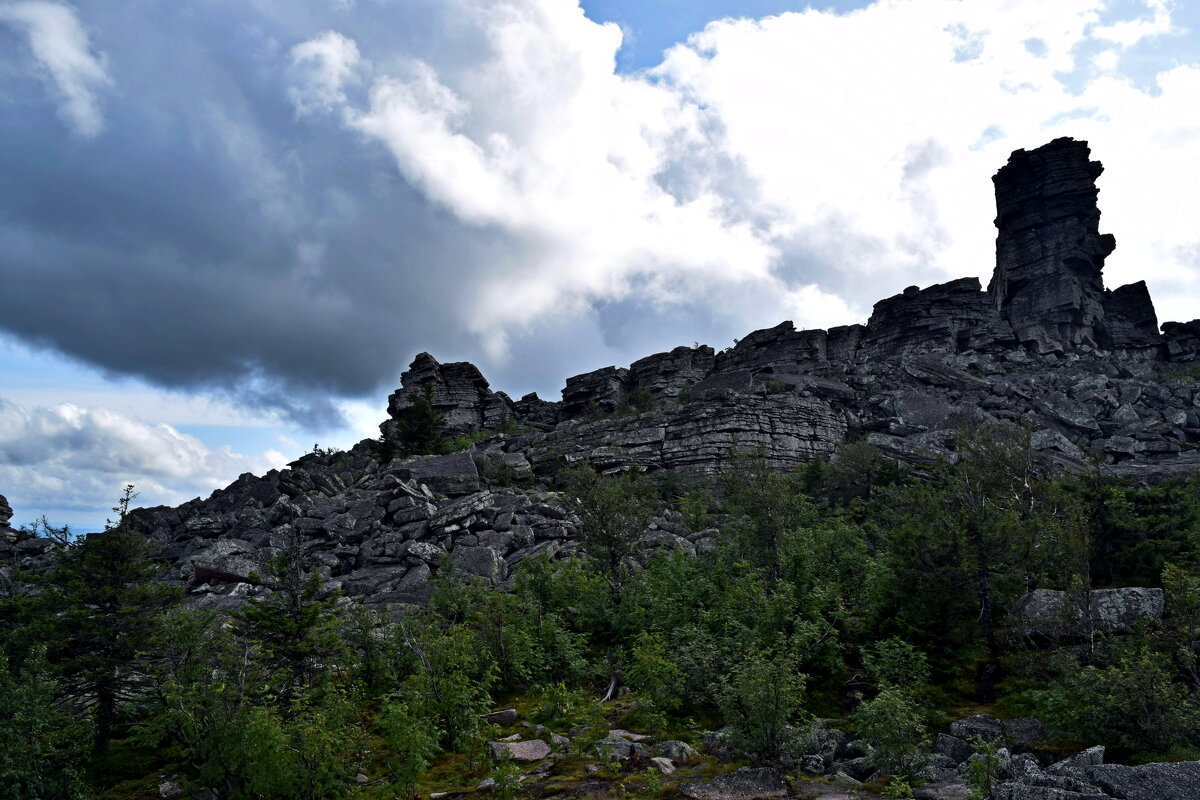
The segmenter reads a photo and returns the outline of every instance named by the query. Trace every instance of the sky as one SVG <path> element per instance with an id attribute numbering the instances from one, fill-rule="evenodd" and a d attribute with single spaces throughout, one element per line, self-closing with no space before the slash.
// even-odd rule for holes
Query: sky
<path id="1" fill-rule="evenodd" d="M 557 399 L 565 377 L 697 341 L 717 346 L 789 318 L 800 328 L 865 322 L 875 301 L 904 290 L 973 274 L 988 282 L 994 255 L 992 176 L 1013 151 L 1066 135 L 1088 140 L 1107 170 L 1100 179 L 1101 228 L 1118 239 L 1104 271 L 1108 287 L 1146 279 L 1163 322 L 1200 317 L 1200 235 L 1193 193 L 1200 182 L 1200 4 L 1154 0 L 893 0 L 826 3 L 669 0 L 116 0 L 0 0 L 0 487 L 22 524 L 42 516 L 84 531 L 102 526 L 126 483 L 136 485 L 140 504 L 179 503 L 322 446 L 344 446 L 378 434 L 389 394 L 416 353 L 475 362 L 498 390 Z"/>

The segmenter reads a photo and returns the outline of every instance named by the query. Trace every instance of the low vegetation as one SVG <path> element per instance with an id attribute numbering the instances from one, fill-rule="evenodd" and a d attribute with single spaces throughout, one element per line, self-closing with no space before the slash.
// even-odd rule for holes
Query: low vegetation
<path id="1" fill-rule="evenodd" d="M 1002 716 L 1034 712 L 1048 721 L 1061 742 L 1103 743 L 1130 758 L 1188 758 L 1200 732 L 1200 681 L 1195 638 L 1200 612 L 1200 479 L 1142 489 L 1096 476 L 1056 480 L 1035 468 L 1026 432 L 1013 430 L 961 433 L 958 462 L 936 465 L 920 480 L 864 445 L 850 445 L 838 461 L 778 475 L 756 457 L 737 457 L 717 486 L 680 488 L 632 473 L 607 478 L 584 466 L 562 473 L 562 486 L 579 501 L 583 556 L 553 561 L 543 556 L 522 561 L 503 591 L 440 569 L 437 590 L 428 606 L 390 614 L 346 600 L 305 567 L 302 549 L 284 543 L 263 579 L 274 591 L 251 599 L 234 615 L 177 609 L 180 593 L 155 581 L 154 549 L 117 519 L 110 531 L 71 542 L 47 575 L 17 575 L 0 599 L 0 796 L 17 798 L 156 797 L 158 775 L 176 775 L 189 790 L 212 788 L 223 798 L 387 798 L 470 789 L 491 777 L 490 797 L 519 797 L 534 784 L 516 782 L 520 766 L 490 759 L 485 743 L 502 734 L 481 716 L 503 704 L 571 741 L 555 775 L 540 784 L 545 794 L 580 778 L 610 724 L 702 745 L 704 731 L 722 728 L 732 759 L 796 768 L 795 752 L 814 717 L 832 718 L 872 746 L 874 766 L 894 776 L 888 796 L 903 797 L 917 782 L 934 731 L 953 717 L 987 708 Z M 1083 589 L 1125 585 L 1164 586 L 1167 616 L 1134 635 L 1071 650 L 1047 651 L 1010 634 L 1006 612 L 1030 588 Z M 695 557 L 674 550 L 638 564 L 634 546 L 650 519 L 673 508 L 692 530 L 720 530 Z M 642 797 L 675 791 L 678 779 L 599 764 L 597 774 Z M 423 411 L 416 411 L 406 448 L 424 439 Z M 615 700 L 600 702 L 606 688 L 622 684 Z M 991 785 L 983 757 L 977 785 Z"/>

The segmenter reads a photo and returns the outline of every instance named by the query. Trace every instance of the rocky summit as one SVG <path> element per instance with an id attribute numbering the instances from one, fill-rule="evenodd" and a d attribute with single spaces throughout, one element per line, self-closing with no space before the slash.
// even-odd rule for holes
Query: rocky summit
<path id="1" fill-rule="evenodd" d="M 728 348 L 684 347 L 567 378 L 559 401 L 530 394 L 516 400 L 491 388 L 479 369 L 468 363 L 440 363 L 427 352 L 417 356 L 389 401 L 388 418 L 381 426 L 384 443 L 397 438 L 422 404 L 441 425 L 440 436 L 464 442 L 460 453 L 406 458 L 380 457 L 380 443 L 365 441 L 346 452 L 316 452 L 258 478 L 248 474 L 205 500 L 133 512 L 139 526 L 161 543 L 174 580 L 191 587 L 196 603 L 235 603 L 255 592 L 264 560 L 290 535 L 300 534 L 315 565 L 349 595 L 381 602 L 420 602 L 431 594 L 431 575 L 445 559 L 461 570 L 499 584 L 514 563 L 540 552 L 572 553 L 579 523 L 555 493 L 504 488 L 551 478 L 562 466 L 586 460 L 601 472 L 633 468 L 712 477 L 736 450 L 759 450 L 777 470 L 832 457 L 846 441 L 862 439 L 894 458 L 918 466 L 953 458 L 954 431 L 963 426 L 1010 420 L 1033 428 L 1033 444 L 1046 462 L 1062 470 L 1102 469 L 1148 481 L 1185 474 L 1200 466 L 1200 320 L 1159 324 L 1144 282 L 1106 290 L 1101 271 L 1117 242 L 1101 232 L 1096 179 L 1103 171 L 1085 143 L 1064 137 L 1032 151 L 1017 150 L 994 177 L 997 205 L 996 269 L 986 291 L 974 277 L 918 288 L 879 301 L 866 324 L 798 331 L 790 321 L 752 332 Z M 693 532 L 667 513 L 642 540 L 647 548 L 705 549 L 715 532 Z"/>

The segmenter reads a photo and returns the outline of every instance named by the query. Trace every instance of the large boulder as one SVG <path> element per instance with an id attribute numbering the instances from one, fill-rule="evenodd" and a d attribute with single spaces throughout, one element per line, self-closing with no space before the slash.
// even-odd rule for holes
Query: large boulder
<path id="1" fill-rule="evenodd" d="M 1200 761 L 1175 763 L 1152 763 L 1139 766 L 1129 766 L 1112 764 L 1089 767 L 1086 771 L 1088 777 L 1109 795 L 1120 800 L 1195 800 L 1200 797 Z"/>
<path id="2" fill-rule="evenodd" d="M 1162 617 L 1164 606 L 1164 597 L 1161 588 L 1127 587 L 1117 589 L 1093 590 L 1086 598 L 1088 613 L 1083 612 L 1083 595 L 1039 588 L 1020 599 L 1013 610 L 1013 629 L 1024 635 L 1055 640 L 1085 638 L 1091 633 L 1117 634 L 1130 633 L 1139 623 L 1154 622 Z"/>
<path id="3" fill-rule="evenodd" d="M 551 754 L 551 746 L 544 741 L 537 739 L 522 741 L 490 741 L 488 745 L 492 759 L 498 761 L 506 757 L 514 760 L 526 762 L 539 762 Z"/>
<path id="4" fill-rule="evenodd" d="M 774 769 L 767 767 L 757 768 L 743 767 L 733 772 L 724 774 L 706 782 L 685 784 L 680 787 L 680 791 L 684 796 L 698 800 L 756 800 L 760 798 L 785 797 L 788 793 L 788 787 L 782 775 Z"/>

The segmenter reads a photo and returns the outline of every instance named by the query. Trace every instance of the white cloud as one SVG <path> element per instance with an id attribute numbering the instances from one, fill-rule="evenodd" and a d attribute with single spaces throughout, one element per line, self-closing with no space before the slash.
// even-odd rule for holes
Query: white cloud
<path id="1" fill-rule="evenodd" d="M 93 55 L 87 31 L 73 8 L 62 3 L 30 1 L 0 3 L 0 20 L 25 33 L 34 58 L 53 84 L 60 99 L 59 114 L 81 135 L 91 137 L 98 135 L 104 128 L 104 120 L 96 95 L 98 91 L 112 82 L 106 70 L 103 56 Z"/>
<path id="2" fill-rule="evenodd" d="M 228 447 L 212 448 L 166 424 L 148 424 L 103 408 L 91 408 L 65 403 L 50 407 L 22 407 L 0 396 L 0 487 L 16 509 L 84 509 L 107 508 L 125 485 L 131 483 L 138 487 L 140 505 L 177 504 L 227 484 L 243 472 L 261 473 L 284 464 L 287 458 L 273 449 L 252 457 L 238 453 Z"/>
<path id="3" fill-rule="evenodd" d="M 289 97 L 298 114 L 303 115 L 323 111 L 327 112 L 347 101 L 344 91 L 346 84 L 357 81 L 360 71 L 368 66 L 363 61 L 355 42 L 333 31 L 327 31 L 319 36 L 295 46 L 291 51 L 291 63 L 294 85 L 289 88 Z M 353 5 L 343 5 L 343 9 L 349 9 Z"/>
<path id="4" fill-rule="evenodd" d="M 668 52 L 660 68 L 632 76 L 614 73 L 621 30 L 589 21 L 573 3 L 554 0 L 452 3 L 456 24 L 477 30 L 490 46 L 445 62 L 411 60 L 404 69 L 371 70 L 367 105 L 349 103 L 340 87 L 363 61 L 355 43 L 332 31 L 296 47 L 328 77 L 314 96 L 355 130 L 388 147 L 405 179 L 467 224 L 506 231 L 531 243 L 532 258 L 463 287 L 466 324 L 493 358 L 503 357 L 507 333 L 543 316 L 631 296 L 663 307 L 700 297 L 723 298 L 714 313 L 745 318 L 747 329 L 792 313 L 803 326 L 861 321 L 871 303 L 908 285 L 968 275 L 991 276 L 994 234 L 991 176 L 1017 147 L 1034 147 L 1063 134 L 1092 139 L 1094 155 L 1111 167 L 1102 184 L 1105 229 L 1120 233 L 1109 285 L 1145 277 L 1195 283 L 1193 226 L 1178 218 L 1184 205 L 1154 185 L 1200 180 L 1200 148 L 1175 148 L 1164 158 L 1153 140 L 1171 130 L 1189 142 L 1193 65 L 1160 76 L 1160 96 L 1141 91 L 1119 75 L 1119 52 L 1148 37 L 1174 31 L 1168 4 L 1150 0 L 1143 11 L 1101 24 L 1105 0 L 977 0 L 894 0 L 845 14 L 812 10 L 756 20 L 719 20 Z M 1079 93 L 1064 85 L 1064 74 L 1092 70 Z M 1089 65 L 1078 48 L 1089 41 L 1109 47 Z M 1162 296 L 1165 315 L 1181 312 Z"/>

